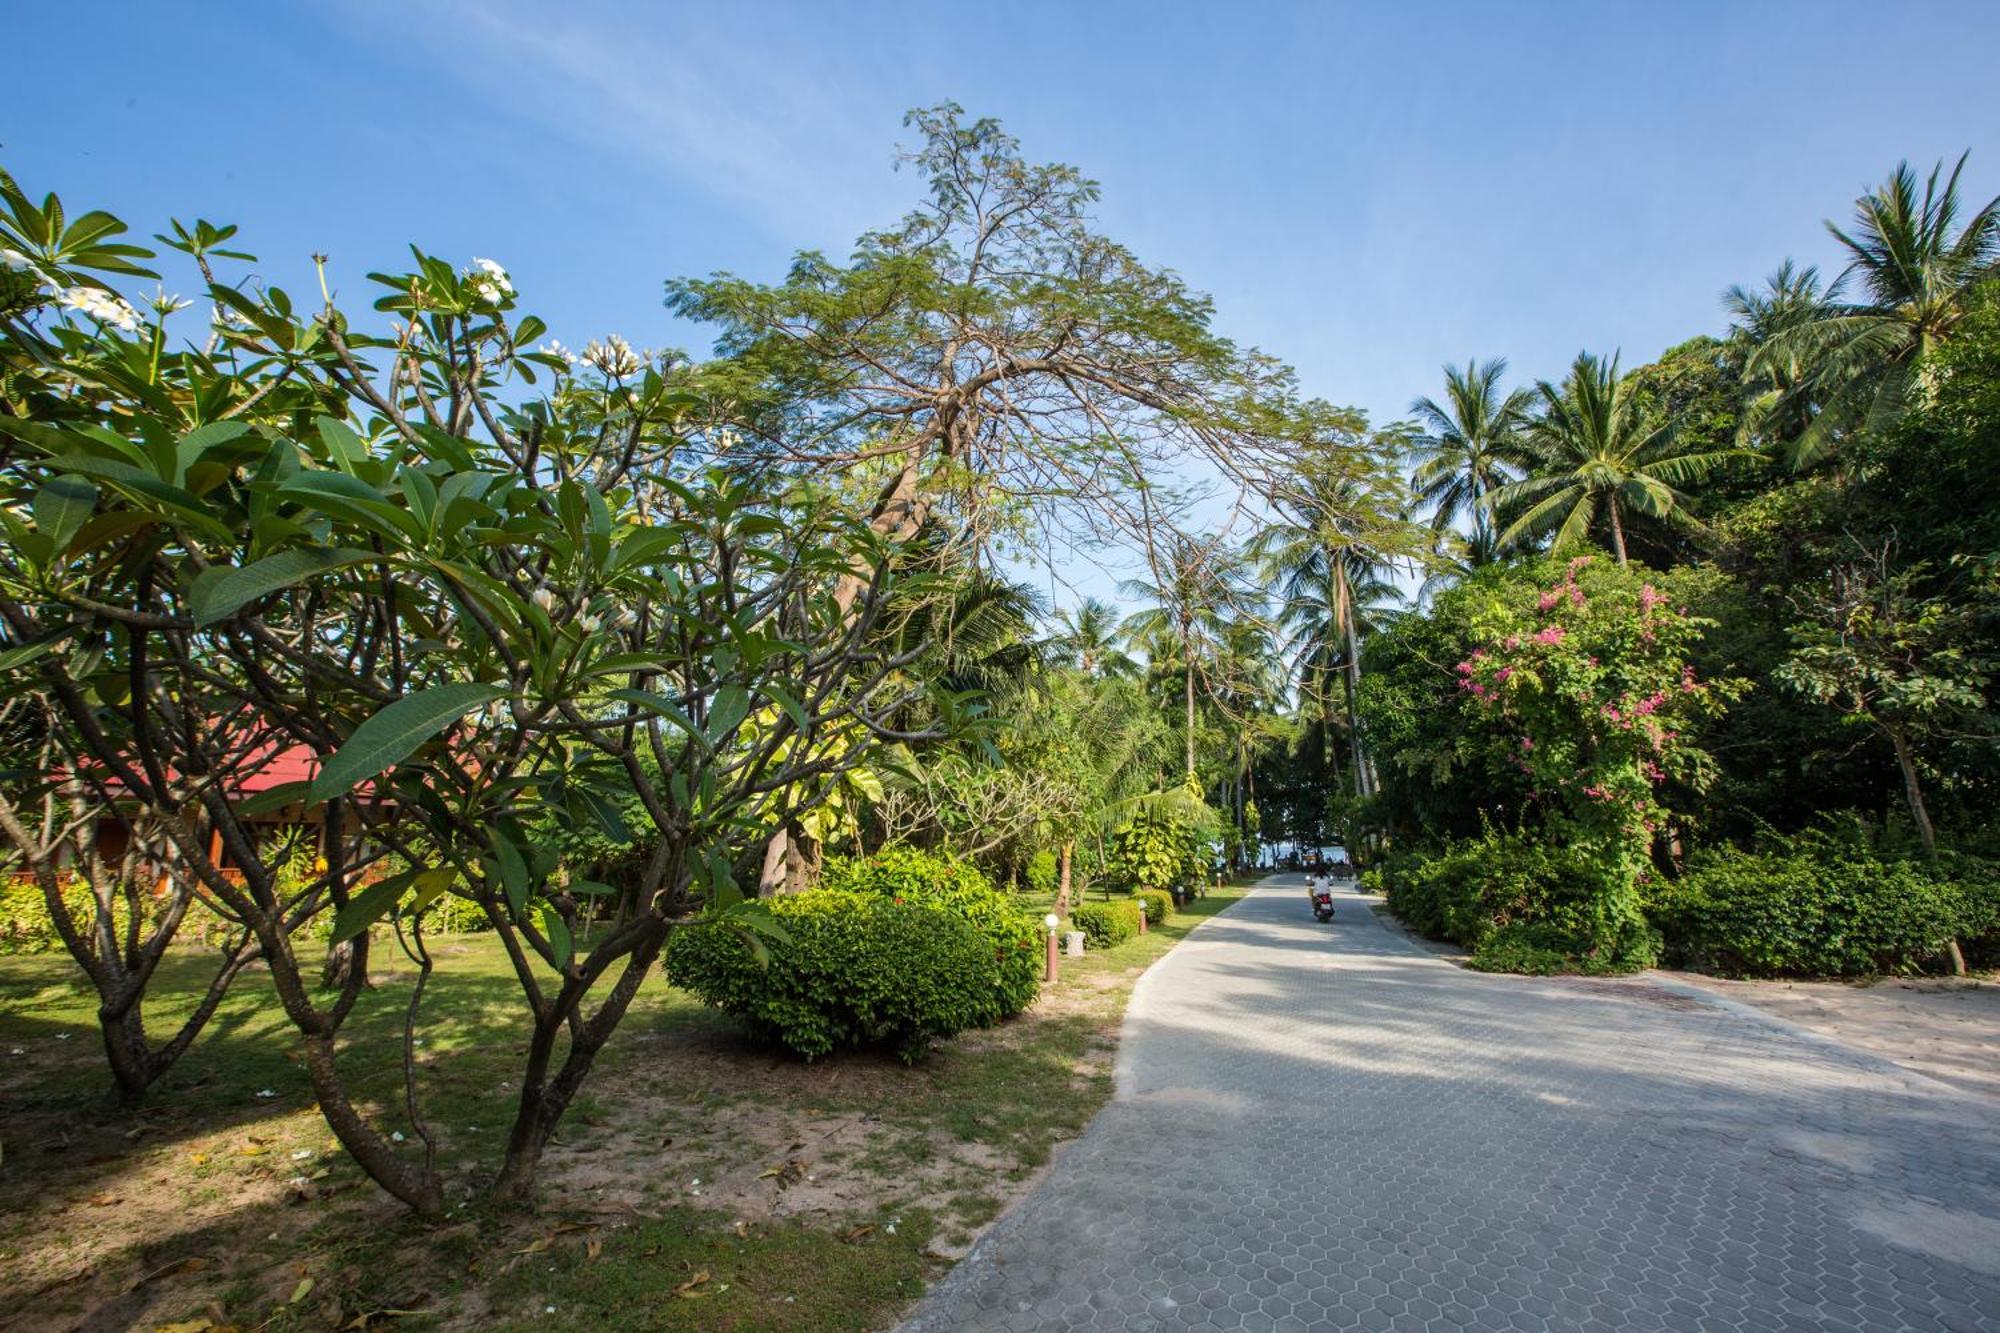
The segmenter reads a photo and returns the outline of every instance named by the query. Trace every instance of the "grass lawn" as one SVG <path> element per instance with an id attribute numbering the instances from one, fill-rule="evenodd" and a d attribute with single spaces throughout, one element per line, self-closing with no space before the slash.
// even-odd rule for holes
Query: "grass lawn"
<path id="1" fill-rule="evenodd" d="M 653 977 L 602 1058 L 544 1163 L 538 1211 L 489 1214 L 465 1204 L 437 1228 L 413 1222 L 345 1160 L 317 1113 L 291 1035 L 259 974 L 247 973 L 201 1039 L 136 1113 L 111 1108 L 90 997 L 63 956 L 0 958 L 0 1328 L 325 1327 L 841 1330 L 885 1327 L 1108 1099 L 1118 1021 L 1137 975 L 1195 926 L 1241 897 L 1241 886 L 1216 891 L 1150 934 L 1064 964 L 1062 980 L 1021 1018 L 947 1042 L 913 1068 L 881 1055 L 846 1055 L 808 1064 L 742 1041 L 731 1021 Z M 511 976 L 494 940 L 475 934 L 442 941 L 420 1032 L 426 1108 L 457 1198 L 496 1166 L 527 1032 Z M 375 984 L 353 1021 L 349 1060 L 382 1052 L 378 1066 L 355 1065 L 358 1094 L 398 1106 L 401 1082 L 392 1047 L 410 981 L 378 950 Z M 171 958 L 149 1015 L 163 1031 L 204 970 L 201 958 Z"/>

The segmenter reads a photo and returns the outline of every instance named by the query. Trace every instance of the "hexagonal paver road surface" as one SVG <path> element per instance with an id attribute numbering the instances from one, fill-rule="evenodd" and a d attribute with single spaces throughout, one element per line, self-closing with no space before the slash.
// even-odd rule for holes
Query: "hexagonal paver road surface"
<path id="1" fill-rule="evenodd" d="M 1142 979 L 1127 1016 L 1116 1097 L 1047 1175 L 918 1306 L 906 1330 L 1021 1329 L 1688 1330 L 2000 1330 L 2000 1106 L 1650 977 L 1604 981 L 1487 976 L 1457 969 L 1384 926 L 1361 895 L 1343 892 L 1333 924 L 1312 922 L 1298 876 L 1276 877 L 1187 939 Z"/>

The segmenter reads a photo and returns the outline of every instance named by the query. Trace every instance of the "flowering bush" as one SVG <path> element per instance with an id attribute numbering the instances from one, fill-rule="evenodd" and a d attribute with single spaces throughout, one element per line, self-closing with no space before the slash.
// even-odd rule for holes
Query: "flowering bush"
<path id="1" fill-rule="evenodd" d="M 1707 625 L 1639 571 L 1599 565 L 1586 555 L 1567 562 L 1559 582 L 1542 591 L 1533 606 L 1502 609 L 1479 648 L 1456 666 L 1459 688 L 1499 725 L 1495 734 L 1547 810 L 1551 833 L 1566 842 L 1593 882 L 1594 894 L 1583 912 L 1573 915 L 1573 947 L 1583 960 L 1611 953 L 1642 962 L 1632 943 L 1646 932 L 1638 887 L 1651 871 L 1651 849 L 1665 818 L 1659 791 L 1670 780 L 1698 790 L 1708 783 L 1713 764 L 1688 738 L 1699 722 L 1718 715 L 1744 687 L 1738 680 L 1702 680 L 1689 660 Z"/>

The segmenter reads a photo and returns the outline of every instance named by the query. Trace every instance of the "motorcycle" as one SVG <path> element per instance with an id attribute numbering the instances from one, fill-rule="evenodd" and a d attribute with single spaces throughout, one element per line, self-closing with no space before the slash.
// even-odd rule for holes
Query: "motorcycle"
<path id="1" fill-rule="evenodd" d="M 1309 886 L 1313 914 L 1316 921 L 1323 923 L 1331 921 L 1334 916 L 1333 898 L 1330 885 Z"/>

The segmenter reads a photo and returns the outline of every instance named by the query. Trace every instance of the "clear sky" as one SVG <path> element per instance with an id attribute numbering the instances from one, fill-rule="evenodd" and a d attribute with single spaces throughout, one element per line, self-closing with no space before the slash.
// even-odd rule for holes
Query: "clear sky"
<path id="1" fill-rule="evenodd" d="M 918 184 L 892 167 L 904 109 L 947 99 L 1003 120 L 1033 159 L 1072 161 L 1104 184 L 1103 229 L 1216 297 L 1223 330 L 1297 365 L 1306 391 L 1392 418 L 1437 386 L 1441 362 L 1506 355 L 1520 378 L 1557 377 L 1577 349 L 1622 350 L 1629 366 L 1721 323 L 1719 291 L 1759 279 L 1787 255 L 1838 267 L 1822 226 L 1904 157 L 1922 165 L 1972 149 L 1967 192 L 1982 202 L 2000 189 L 2000 3 L 1343 4 L 1097 3 L 528 4 L 510 0 L 356 3 L 4 4 L 0 9 L 8 53 L 0 95 L 0 159 L 29 191 L 115 211 L 148 233 L 170 215 L 239 222 L 272 281 L 306 289 L 312 250 L 330 252 L 337 282 L 359 299 L 366 270 L 399 265 L 410 240 L 450 259 L 497 258 L 565 343 L 616 330 L 641 343 L 703 349 L 704 337 L 661 309 L 661 279 L 719 269 L 775 279 L 797 248 L 844 253 L 856 232 L 900 216 Z"/>

